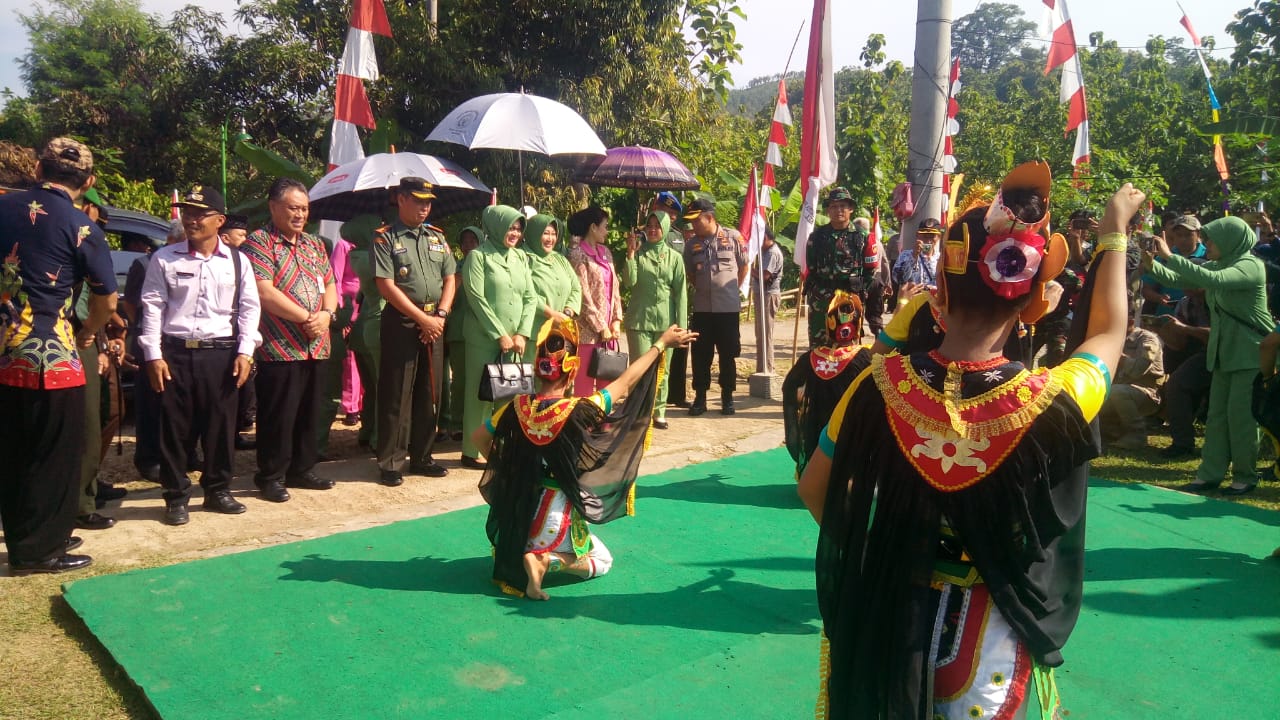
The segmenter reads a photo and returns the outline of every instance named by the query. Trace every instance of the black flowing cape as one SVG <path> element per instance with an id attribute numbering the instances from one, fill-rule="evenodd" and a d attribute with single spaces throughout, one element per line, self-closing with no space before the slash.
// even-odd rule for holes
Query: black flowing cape
<path id="1" fill-rule="evenodd" d="M 930 582 L 935 563 L 940 525 L 945 515 L 989 589 L 995 605 L 1038 661 L 1052 668 L 1062 663 L 1061 650 L 1079 615 L 1083 574 L 1085 509 L 1088 463 L 1100 450 L 1095 424 L 1087 423 L 1075 401 L 1061 391 L 1033 421 L 1013 451 L 984 479 L 960 491 L 942 492 L 928 483 L 905 456 L 887 422 L 885 398 L 869 370 L 857 379 L 838 438 L 818 542 L 816 568 L 819 607 L 830 644 L 829 719 L 931 719 L 932 698 L 925 696 L 933 619 L 930 615 Z M 964 374 L 961 396 L 970 399 L 994 388 L 981 371 Z M 946 369 L 922 354 L 910 358 L 916 368 L 932 368 L 934 390 L 941 390 Z M 1016 372 L 1022 365 L 1011 362 L 1006 368 Z"/>
<path id="2" fill-rule="evenodd" d="M 785 444 L 797 467 L 797 477 L 802 473 L 837 405 L 851 383 L 870 363 L 872 355 L 868 349 L 862 347 L 839 374 L 826 381 L 813 370 L 812 351 L 804 353 L 783 379 L 782 392 Z M 803 397 L 799 397 L 799 391 L 803 389 Z"/>
<path id="3" fill-rule="evenodd" d="M 635 385 L 627 399 L 607 415 L 594 403 L 584 398 L 578 399 L 567 421 L 551 443 L 539 446 L 526 437 L 515 409 L 509 407 L 497 424 L 487 467 L 478 488 L 490 507 L 485 530 L 494 548 L 493 580 L 507 592 L 521 594 L 529 581 L 522 560 L 545 479 L 551 478 L 566 495 L 570 503 L 587 522 L 601 524 L 630 513 L 629 501 L 647 441 L 660 364 L 655 364 Z"/>

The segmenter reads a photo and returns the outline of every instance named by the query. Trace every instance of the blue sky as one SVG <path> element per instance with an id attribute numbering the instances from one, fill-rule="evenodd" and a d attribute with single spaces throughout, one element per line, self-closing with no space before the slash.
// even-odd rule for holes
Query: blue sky
<path id="1" fill-rule="evenodd" d="M 781 73 L 798 30 L 809 15 L 809 4 L 801 0 L 739 0 L 749 18 L 737 23 L 739 40 L 743 45 L 743 65 L 733 68 L 735 83 L 742 86 L 756 77 Z M 909 65 L 914 43 L 915 12 L 909 1 L 875 3 L 864 0 L 834 0 L 833 5 L 833 45 L 837 66 L 854 65 L 867 36 L 875 31 L 885 34 L 887 41 L 886 54 Z M 1182 16 L 1174 0 L 1068 0 L 1078 42 L 1086 43 L 1089 32 L 1100 30 L 1123 46 L 1142 47 L 1150 35 L 1181 35 L 1183 31 L 1177 20 Z M 26 36 L 16 16 L 42 0 L 0 0 L 0 88 L 8 87 L 22 93 L 16 60 L 27 52 Z M 1249 0 L 1182 0 L 1200 36 L 1215 35 L 1219 57 L 1225 57 L 1232 42 L 1224 28 L 1237 11 L 1253 3 Z M 145 11 L 166 15 L 193 0 L 142 0 Z M 1043 6 L 1040 0 L 1005 0 L 1022 7 L 1030 20 L 1041 23 Z M 230 22 L 237 0 L 203 0 L 202 6 L 221 13 Z M 791 69 L 803 69 L 807 40 L 807 27 L 791 62 Z M 979 0 L 953 0 L 953 13 L 957 17 L 974 11 Z"/>

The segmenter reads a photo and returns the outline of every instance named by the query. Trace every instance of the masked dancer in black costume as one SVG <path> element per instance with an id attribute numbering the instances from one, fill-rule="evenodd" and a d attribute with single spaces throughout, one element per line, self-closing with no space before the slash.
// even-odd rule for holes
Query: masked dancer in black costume
<path id="1" fill-rule="evenodd" d="M 1044 163 L 1027 163 L 1011 172 L 992 204 L 963 213 L 946 234 L 939 297 L 948 332 L 936 351 L 876 357 L 844 396 L 800 481 L 800 495 L 820 525 L 816 562 L 817 592 L 824 628 L 823 681 L 817 716 L 844 720 L 997 717 L 1059 717 L 1061 711 L 1052 673 L 1080 612 L 1084 550 L 1084 515 L 1089 461 L 1100 452 L 1095 420 L 1126 337 L 1125 224 L 1145 198 L 1128 184 L 1109 201 L 1091 274 L 1087 335 L 1072 357 L 1056 368 L 1032 372 L 1001 354 L 1014 321 L 1033 322 L 1048 306 L 1043 290 L 1066 258 L 1062 236 L 1046 237 L 1050 175 Z"/>
<path id="2" fill-rule="evenodd" d="M 534 371 L 539 383 L 538 393 L 518 396 L 473 432 L 473 440 L 490 461 L 479 487 L 490 508 L 486 529 L 495 550 L 493 580 L 505 592 L 538 600 L 549 599 L 541 584 L 547 572 L 564 572 L 583 578 L 599 577 L 611 569 L 612 557 L 605 545 L 586 527 L 633 514 L 634 484 L 648 435 L 664 349 L 688 344 L 697 335 L 673 325 L 645 352 L 637 356 L 618 379 L 588 397 L 571 397 L 574 377 L 581 369 L 577 354 L 578 334 L 573 319 L 549 320 L 540 329 Z"/>

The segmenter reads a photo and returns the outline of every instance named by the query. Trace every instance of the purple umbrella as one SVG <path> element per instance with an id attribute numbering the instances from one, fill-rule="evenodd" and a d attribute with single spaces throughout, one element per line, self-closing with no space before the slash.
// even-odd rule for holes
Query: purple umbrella
<path id="1" fill-rule="evenodd" d="M 605 156 L 591 158 L 575 172 L 574 180 L 588 185 L 649 190 L 692 190 L 700 188 L 700 183 L 690 170 L 672 155 L 660 150 L 639 146 L 610 148 Z"/>

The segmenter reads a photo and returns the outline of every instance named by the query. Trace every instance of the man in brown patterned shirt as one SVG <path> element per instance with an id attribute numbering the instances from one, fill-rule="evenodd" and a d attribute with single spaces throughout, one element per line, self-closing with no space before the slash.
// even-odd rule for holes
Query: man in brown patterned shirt
<path id="1" fill-rule="evenodd" d="M 261 333 L 264 341 L 259 349 L 257 454 L 258 472 L 254 480 L 266 500 L 283 503 L 291 498 L 286 487 L 322 490 L 333 488 L 333 481 L 318 477 L 312 471 L 319 458 L 316 424 L 320 417 L 321 388 L 318 383 L 320 362 L 330 355 L 329 331 L 339 301 L 327 250 L 320 239 L 304 231 L 310 209 L 307 188 L 294 179 L 278 178 L 269 190 L 270 226 L 254 232 L 242 247 L 253 267 L 262 308 Z"/>

